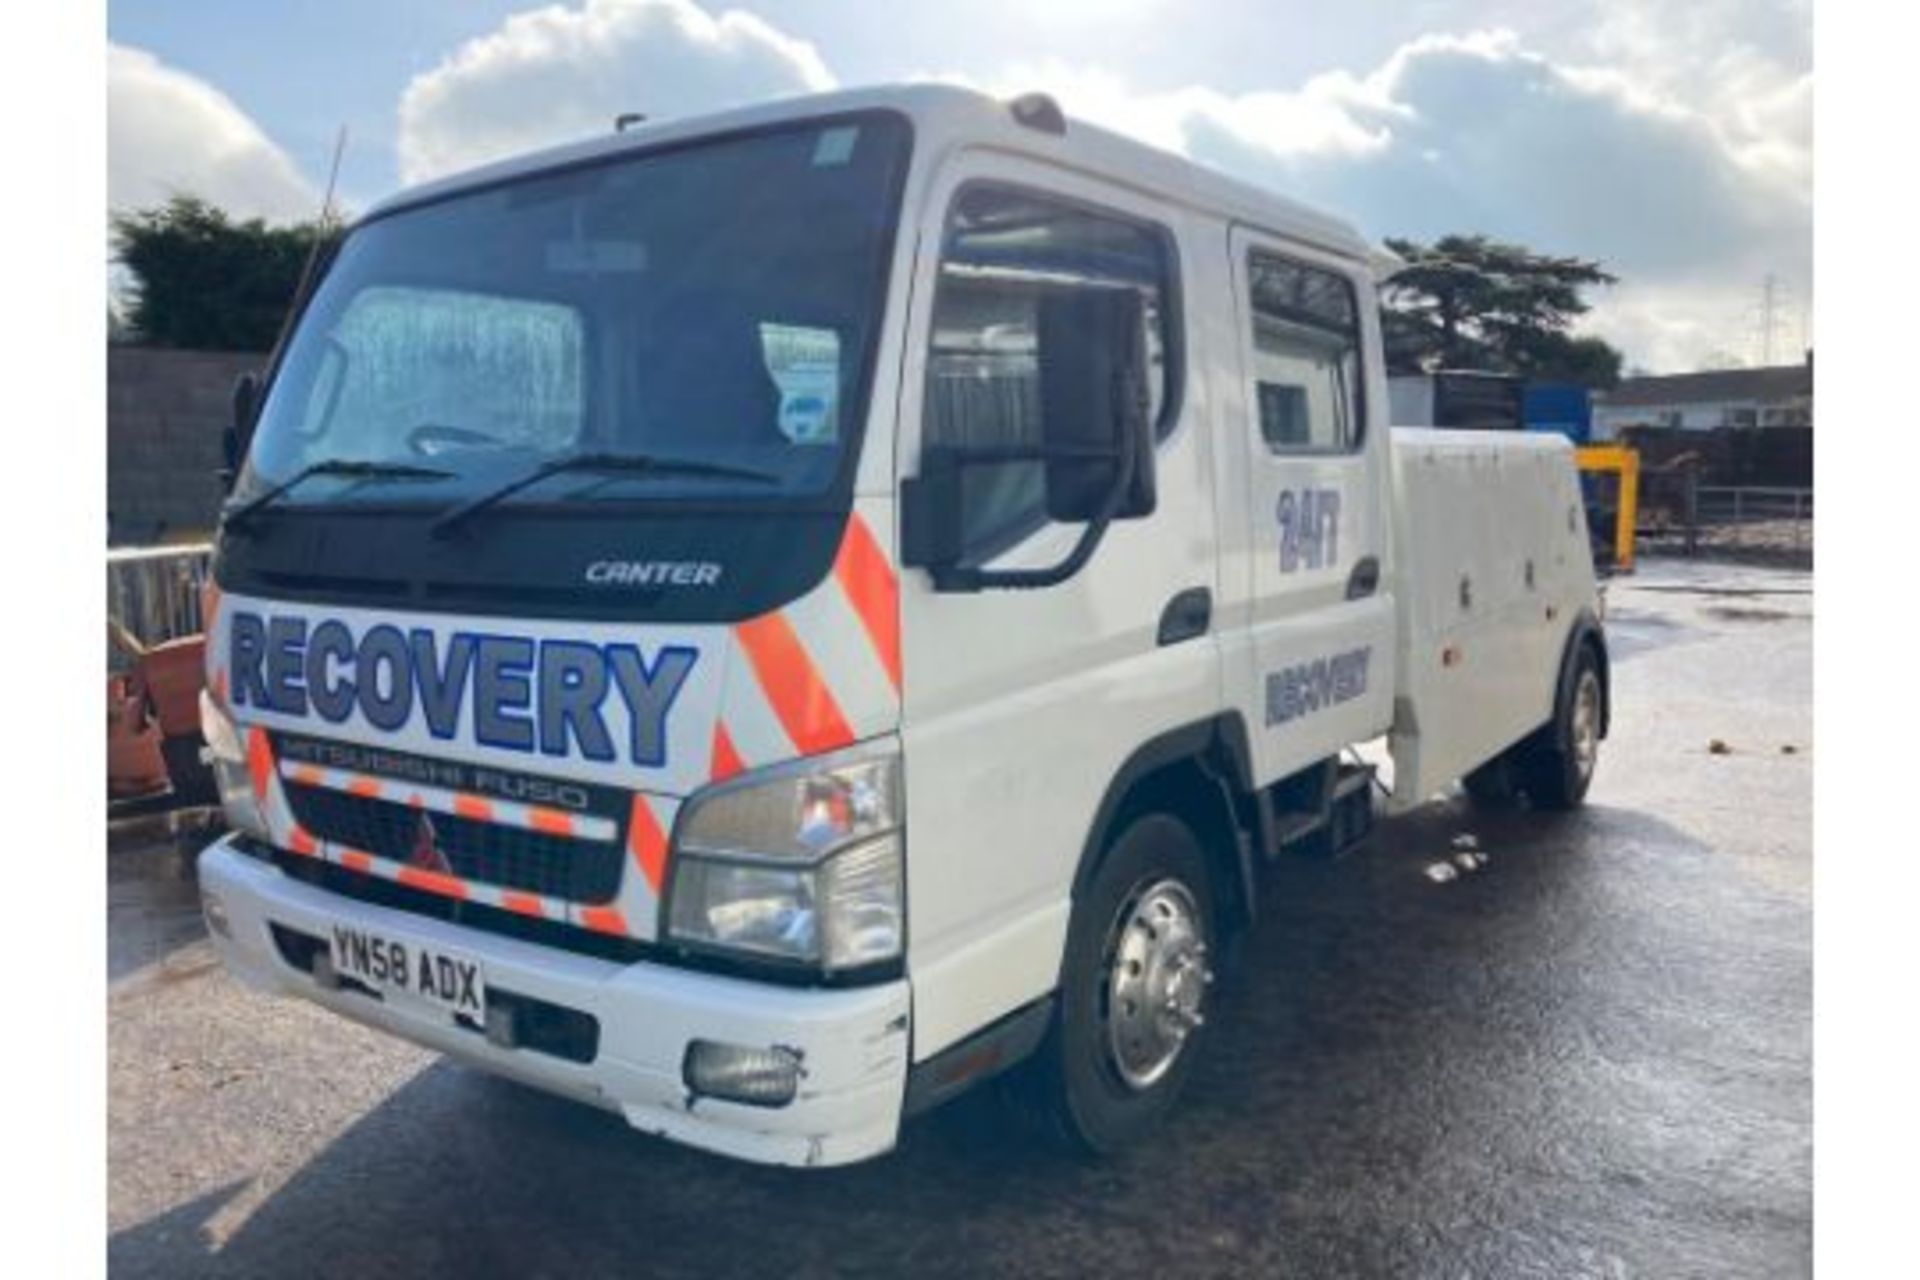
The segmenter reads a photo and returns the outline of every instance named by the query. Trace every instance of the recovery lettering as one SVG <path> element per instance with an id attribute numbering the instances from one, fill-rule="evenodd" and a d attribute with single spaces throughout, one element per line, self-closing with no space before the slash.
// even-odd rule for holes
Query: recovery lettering
<path id="1" fill-rule="evenodd" d="M 464 632 L 443 636 L 422 627 L 406 632 L 387 624 L 374 624 L 358 635 L 336 618 L 310 624 L 301 616 L 267 616 L 236 609 L 229 623 L 228 646 L 231 698 L 236 705 L 341 724 L 357 713 L 369 726 L 398 732 L 418 716 L 435 738 L 455 738 L 467 709 L 474 738 L 483 745 L 519 752 L 613 762 L 622 746 L 632 764 L 655 768 L 665 762 L 667 714 L 698 660 L 696 649 L 666 645 L 647 655 L 630 643 L 605 644 Z M 614 697 L 627 712 L 628 741 L 616 745 L 604 711 Z"/>

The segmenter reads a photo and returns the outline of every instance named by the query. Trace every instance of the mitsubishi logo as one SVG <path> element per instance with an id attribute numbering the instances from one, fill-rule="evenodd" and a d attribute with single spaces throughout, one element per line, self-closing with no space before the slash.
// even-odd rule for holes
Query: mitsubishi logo
<path id="1" fill-rule="evenodd" d="M 428 814 L 421 812 L 412 847 L 406 861 L 410 866 L 443 874 L 450 874 L 452 869 L 444 854 L 437 845 L 437 834 Z"/>

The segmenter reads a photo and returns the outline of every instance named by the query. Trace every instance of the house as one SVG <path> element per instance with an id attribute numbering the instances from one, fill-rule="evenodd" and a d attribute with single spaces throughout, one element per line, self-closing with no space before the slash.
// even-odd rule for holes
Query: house
<path id="1" fill-rule="evenodd" d="M 1802 364 L 1626 378 L 1612 390 L 1595 396 L 1593 410 L 1594 438 L 1615 440 L 1624 428 L 1639 426 L 1674 427 L 1695 430 L 1765 427 L 1811 427 L 1813 399 L 1812 352 Z"/>

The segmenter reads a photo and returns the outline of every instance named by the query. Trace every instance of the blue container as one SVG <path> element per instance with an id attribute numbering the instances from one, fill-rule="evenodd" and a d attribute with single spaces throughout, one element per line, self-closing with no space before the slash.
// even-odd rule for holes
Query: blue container
<path id="1" fill-rule="evenodd" d="M 1523 418 L 1527 431 L 1553 431 L 1564 435 L 1577 445 L 1589 444 L 1592 433 L 1591 397 L 1587 388 L 1576 384 L 1528 383 L 1523 393 Z"/>

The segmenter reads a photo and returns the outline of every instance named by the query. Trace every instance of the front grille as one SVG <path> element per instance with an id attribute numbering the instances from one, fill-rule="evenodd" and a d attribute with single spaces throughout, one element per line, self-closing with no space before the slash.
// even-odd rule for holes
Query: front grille
<path id="1" fill-rule="evenodd" d="M 576 902 L 599 903 L 612 899 L 617 892 L 624 861 L 619 829 L 611 841 L 584 840 L 437 812 L 424 812 L 406 804 L 290 782 L 284 788 L 295 818 L 312 836 L 388 859 L 407 862 L 418 845 L 423 815 L 432 825 L 434 842 L 453 874 L 463 879 Z"/>
<path id="2" fill-rule="evenodd" d="M 289 878 L 356 902 L 407 912 L 502 937 L 625 965 L 649 962 L 791 987 L 848 989 L 897 980 L 904 975 L 904 964 L 897 960 L 852 969 L 823 972 L 798 965 L 762 963 L 600 933 L 558 921 L 530 917 L 470 900 L 456 899 L 333 863 L 277 849 L 243 835 L 232 838 L 238 850 L 272 864 Z"/>
<path id="3" fill-rule="evenodd" d="M 291 878 L 354 901 L 439 920 L 499 936 L 622 964 L 632 964 L 654 956 L 649 945 L 631 938 L 603 934 L 560 921 L 531 917 L 470 900 L 459 900 L 336 864 L 278 850 L 258 846 L 249 851 L 270 861 Z"/>

